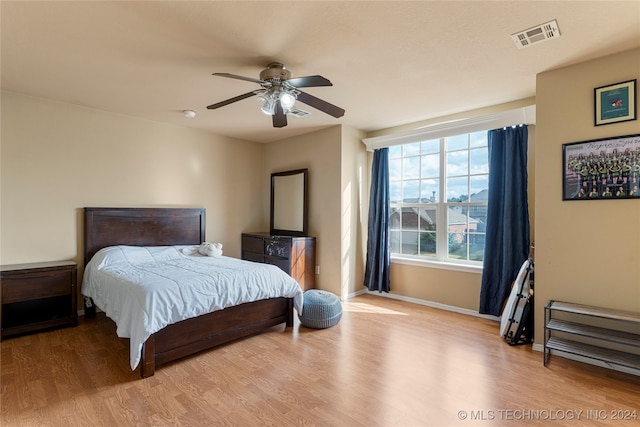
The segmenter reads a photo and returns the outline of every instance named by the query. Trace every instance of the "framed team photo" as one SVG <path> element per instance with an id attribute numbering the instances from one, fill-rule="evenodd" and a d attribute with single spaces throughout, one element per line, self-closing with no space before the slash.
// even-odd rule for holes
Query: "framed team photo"
<path id="1" fill-rule="evenodd" d="M 628 81 L 600 87 L 594 89 L 595 121 L 595 126 L 603 125 L 632 120 L 636 120 L 637 116 L 636 111 L 637 107 L 636 100 L 636 79 Z"/>
<path id="2" fill-rule="evenodd" d="M 599 200 L 640 198 L 640 134 L 563 144 L 563 200 Z"/>

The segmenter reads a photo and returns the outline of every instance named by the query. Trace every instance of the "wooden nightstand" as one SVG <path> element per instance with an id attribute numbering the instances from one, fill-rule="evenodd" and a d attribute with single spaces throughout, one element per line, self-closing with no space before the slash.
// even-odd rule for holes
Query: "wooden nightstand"
<path id="1" fill-rule="evenodd" d="M 57 327 L 77 325 L 77 266 L 75 262 L 65 261 L 55 262 L 31 263 L 0 266 L 0 339 L 15 335 Z"/>

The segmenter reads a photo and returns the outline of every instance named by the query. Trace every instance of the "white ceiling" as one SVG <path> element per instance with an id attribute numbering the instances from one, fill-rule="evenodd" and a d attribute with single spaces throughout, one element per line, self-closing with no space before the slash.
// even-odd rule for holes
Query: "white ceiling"
<path id="1" fill-rule="evenodd" d="M 343 123 L 366 132 L 535 96 L 535 81 L 537 73 L 640 46 L 640 1 L 329 1 L 192 1 L 30 2 L 1 0 L 1 89 L 162 122 L 179 124 L 252 141 L 269 142 Z M 273 129 L 270 117 L 261 113 L 254 97 L 212 111 L 205 106 L 260 88 L 253 82 L 211 76 L 218 71 L 256 78 L 269 61 L 283 62 L 295 77 L 319 74 L 331 80 L 334 87 L 309 88 L 305 91 L 347 110 L 339 120 L 303 104 L 298 106 L 312 114 L 303 118 L 289 116 L 287 128 Z M 518 50 L 510 34 L 556 19 L 562 37 Z M 198 115 L 190 120 L 182 115 L 182 110 L 193 109 Z"/>

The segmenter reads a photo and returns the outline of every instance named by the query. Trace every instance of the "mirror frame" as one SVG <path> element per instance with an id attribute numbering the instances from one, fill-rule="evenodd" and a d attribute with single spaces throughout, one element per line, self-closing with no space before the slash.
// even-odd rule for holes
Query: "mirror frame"
<path id="1" fill-rule="evenodd" d="M 308 169 L 298 169 L 281 172 L 276 172 L 271 174 L 271 194 L 270 217 L 270 235 L 276 235 L 299 236 L 307 236 L 308 230 Z M 302 192 L 299 196 L 302 202 L 301 212 L 302 218 L 302 230 L 286 229 L 275 228 L 275 224 L 276 222 L 274 216 L 276 199 L 275 194 L 277 190 L 276 186 L 278 178 L 285 177 L 294 176 L 296 175 L 302 175 L 303 181 L 303 188 Z"/>

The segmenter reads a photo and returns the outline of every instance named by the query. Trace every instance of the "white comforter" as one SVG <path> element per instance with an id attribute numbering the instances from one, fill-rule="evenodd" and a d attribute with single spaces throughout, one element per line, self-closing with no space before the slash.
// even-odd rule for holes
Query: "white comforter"
<path id="1" fill-rule="evenodd" d="M 117 324 L 117 336 L 130 339 L 130 363 L 132 371 L 136 368 L 141 358 L 142 345 L 150 335 L 173 323 L 227 307 L 258 300 L 276 297 L 293 297 L 295 309 L 301 314 L 303 300 L 301 288 L 295 280 L 275 266 L 246 261 L 228 257 L 208 257 L 198 254 L 192 247 L 180 246 L 148 247 L 116 246 L 103 249 L 96 253 L 85 268 L 82 295 L 92 298 L 97 307 L 104 311 Z"/>

